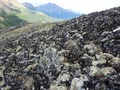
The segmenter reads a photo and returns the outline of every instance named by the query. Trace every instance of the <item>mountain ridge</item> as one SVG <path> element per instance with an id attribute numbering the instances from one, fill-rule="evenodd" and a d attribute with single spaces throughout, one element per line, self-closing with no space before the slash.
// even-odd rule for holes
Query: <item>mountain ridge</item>
<path id="1" fill-rule="evenodd" d="M 53 17 L 54 18 L 65 19 L 69 19 L 77 17 L 78 17 L 82 14 L 78 14 L 68 10 L 64 9 L 61 7 L 53 3 L 48 3 L 38 6 L 36 6 L 36 7 L 29 3 L 23 3 L 23 5 L 27 7 L 32 9 L 36 9 L 36 10 L 44 13 L 48 15 L 49 16 Z"/>
<path id="2" fill-rule="evenodd" d="M 73 18 L 78 17 L 81 15 L 76 13 L 75 13 L 62 8 L 62 7 L 59 6 L 53 3 L 46 3 L 48 4 L 41 5 L 36 7 L 38 11 L 40 11 L 52 17 L 64 19 L 69 19 Z"/>
<path id="3" fill-rule="evenodd" d="M 32 10 L 36 10 L 35 5 L 34 7 L 31 3 L 25 2 L 21 4 L 25 5 L 24 6 Z"/>

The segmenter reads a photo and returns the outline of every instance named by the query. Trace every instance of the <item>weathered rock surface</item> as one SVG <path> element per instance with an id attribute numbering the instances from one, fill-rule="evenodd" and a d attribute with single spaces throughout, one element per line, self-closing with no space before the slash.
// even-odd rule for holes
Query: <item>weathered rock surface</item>
<path id="1" fill-rule="evenodd" d="M 58 24 L 49 31 L 40 31 L 42 32 L 34 31 L 34 27 L 32 31 L 26 34 L 21 36 L 16 39 L 8 39 L 1 45 L 0 52 L 0 89 L 3 90 L 120 90 L 120 27 L 119 29 L 120 23 L 120 7 L 100 12 L 96 12 L 86 15 L 82 15 L 81 17 L 69 20 L 62 24 Z"/>

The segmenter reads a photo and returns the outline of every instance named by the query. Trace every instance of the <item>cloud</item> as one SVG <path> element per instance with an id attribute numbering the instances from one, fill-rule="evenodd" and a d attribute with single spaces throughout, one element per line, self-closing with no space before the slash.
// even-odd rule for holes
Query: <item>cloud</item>
<path id="1" fill-rule="evenodd" d="M 25 2 L 29 2 L 35 5 L 37 5 L 44 4 L 49 2 L 54 3 L 62 7 L 67 9 L 71 9 L 78 12 L 83 13 L 90 13 L 95 11 L 99 11 L 107 9 L 114 7 L 120 6 L 120 0 L 20 0 L 18 1 Z"/>

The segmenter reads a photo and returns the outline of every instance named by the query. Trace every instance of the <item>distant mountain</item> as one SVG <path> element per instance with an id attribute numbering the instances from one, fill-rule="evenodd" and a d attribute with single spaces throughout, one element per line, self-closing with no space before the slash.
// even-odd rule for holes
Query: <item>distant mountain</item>
<path id="1" fill-rule="evenodd" d="M 24 6 L 32 10 L 36 10 L 36 8 L 30 3 L 26 2 L 21 4 L 25 5 Z"/>
<path id="2" fill-rule="evenodd" d="M 41 12 L 36 11 L 29 9 L 22 5 L 19 1 L 15 0 L 0 0 L 0 28 L 5 28 L 5 27 L 17 25 L 24 21 L 31 22 L 40 22 L 44 23 L 42 22 L 48 22 L 55 21 L 58 19 L 55 19 Z"/>
<path id="3" fill-rule="evenodd" d="M 55 4 L 51 3 L 46 3 L 48 4 L 41 5 L 36 7 L 37 10 L 42 12 L 52 17 L 57 18 L 64 19 L 68 19 L 80 16 L 80 14 L 75 13 L 68 10 L 66 10 Z"/>

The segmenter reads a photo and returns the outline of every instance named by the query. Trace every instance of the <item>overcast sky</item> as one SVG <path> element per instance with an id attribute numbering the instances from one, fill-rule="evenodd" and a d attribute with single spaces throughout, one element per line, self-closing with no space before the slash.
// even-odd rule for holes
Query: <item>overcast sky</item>
<path id="1" fill-rule="evenodd" d="M 107 9 L 114 7 L 120 6 L 120 0 L 18 0 L 21 2 L 28 2 L 33 4 L 34 5 L 38 5 L 47 3 L 51 2 L 49 3 L 54 3 L 66 9 L 70 9 L 77 12 L 82 13 L 86 13 L 84 14 L 90 13 L 95 11 L 99 11 Z"/>

